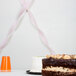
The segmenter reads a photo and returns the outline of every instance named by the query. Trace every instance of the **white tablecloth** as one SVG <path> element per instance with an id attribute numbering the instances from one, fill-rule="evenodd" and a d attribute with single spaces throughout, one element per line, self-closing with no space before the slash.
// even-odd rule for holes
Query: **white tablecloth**
<path id="1" fill-rule="evenodd" d="M 10 72 L 0 72 L 0 76 L 42 76 L 40 75 L 34 75 L 26 74 L 26 71 L 20 70 L 14 70 Z"/>

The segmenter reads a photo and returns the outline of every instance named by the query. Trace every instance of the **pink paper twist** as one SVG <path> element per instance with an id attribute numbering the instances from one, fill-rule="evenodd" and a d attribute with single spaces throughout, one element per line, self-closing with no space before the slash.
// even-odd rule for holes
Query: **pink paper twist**
<path id="1" fill-rule="evenodd" d="M 39 34 L 41 40 L 46 47 L 47 47 L 51 54 L 54 54 L 54 50 L 53 52 L 49 45 L 47 40 L 46 37 L 42 31 L 38 26 L 36 21 L 32 13 L 29 9 L 32 5 L 34 1 L 35 0 L 31 0 L 30 3 L 29 0 L 28 1 L 28 2 L 25 2 L 25 0 L 20 0 L 20 1 L 22 8 L 19 13 L 17 18 L 15 22 L 11 27 L 5 39 L 0 46 L 0 53 L 2 51 L 4 47 L 8 44 L 9 41 L 12 37 L 15 31 L 18 26 L 19 20 L 20 20 L 22 15 L 23 15 L 24 12 L 27 12 L 29 16 L 31 22 L 35 27 Z"/>

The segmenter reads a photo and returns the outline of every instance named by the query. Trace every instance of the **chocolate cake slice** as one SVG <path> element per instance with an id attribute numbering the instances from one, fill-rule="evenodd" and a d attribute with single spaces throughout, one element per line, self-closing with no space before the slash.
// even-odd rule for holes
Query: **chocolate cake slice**
<path id="1" fill-rule="evenodd" d="M 64 54 L 60 55 L 59 54 L 55 55 L 51 55 L 49 56 L 48 54 L 47 58 L 43 59 L 42 62 L 42 68 L 43 66 L 42 72 L 42 76 L 76 76 L 76 55 L 68 55 Z"/>

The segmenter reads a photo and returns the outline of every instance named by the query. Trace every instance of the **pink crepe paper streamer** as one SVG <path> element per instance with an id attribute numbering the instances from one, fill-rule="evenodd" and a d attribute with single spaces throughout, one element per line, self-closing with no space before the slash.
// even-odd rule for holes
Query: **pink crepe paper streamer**
<path id="1" fill-rule="evenodd" d="M 1 45 L 0 43 L 0 54 L 2 51 L 5 47 L 5 45 L 6 47 L 8 43 L 11 39 L 18 26 L 19 21 L 24 12 L 24 9 L 22 8 L 19 13 L 16 20 L 15 20 L 14 24 L 13 24 L 8 32 L 7 36 L 6 37 L 3 41 Z"/>
<path id="2" fill-rule="evenodd" d="M 32 5 L 34 1 L 35 0 L 31 0 L 31 2 L 27 1 L 29 2 L 25 2 L 25 0 L 20 0 L 21 6 L 22 4 L 22 9 L 21 9 L 15 22 L 11 27 L 5 39 L 1 45 L 0 46 L 0 50 L 1 52 L 3 48 L 7 45 L 9 41 L 12 37 L 18 25 L 19 21 L 19 20 L 25 11 L 27 12 L 32 23 L 35 27 L 39 34 L 40 38 L 43 43 L 48 49 L 51 53 L 52 54 L 54 54 L 54 50 L 53 52 L 49 45 L 45 35 L 44 34 L 38 26 L 36 21 L 32 13 L 29 9 Z"/>
<path id="3" fill-rule="evenodd" d="M 51 53 L 52 54 L 54 54 L 54 52 L 50 47 L 47 40 L 45 35 L 44 34 L 38 26 L 36 21 L 31 11 L 28 10 L 28 14 L 32 23 L 35 27 L 39 34 L 40 38 L 43 43 L 48 49 Z"/>

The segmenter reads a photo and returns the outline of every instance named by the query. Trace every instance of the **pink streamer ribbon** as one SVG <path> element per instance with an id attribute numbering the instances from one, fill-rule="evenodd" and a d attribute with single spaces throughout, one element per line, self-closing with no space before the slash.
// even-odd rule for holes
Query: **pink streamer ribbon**
<path id="1" fill-rule="evenodd" d="M 22 7 L 15 22 L 11 27 L 5 39 L 0 46 L 0 53 L 2 51 L 11 39 L 14 33 L 18 27 L 18 24 L 24 12 L 27 12 L 29 16 L 31 22 L 35 27 L 39 34 L 41 40 L 46 47 L 47 47 L 51 54 L 54 54 L 54 52 L 50 47 L 47 40 L 45 35 L 44 34 L 38 26 L 36 21 L 32 13 L 29 9 L 32 5 L 34 1 L 34 0 L 29 1 L 29 0 L 26 2 L 24 1 L 26 0 L 20 0 L 20 4 L 21 2 Z"/>

